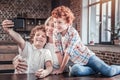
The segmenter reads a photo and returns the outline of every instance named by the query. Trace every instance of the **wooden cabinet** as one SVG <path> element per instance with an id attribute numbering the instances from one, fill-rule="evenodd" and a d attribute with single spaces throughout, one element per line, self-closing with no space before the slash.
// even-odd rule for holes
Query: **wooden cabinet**
<path id="1" fill-rule="evenodd" d="M 34 18 L 14 18 L 13 20 L 15 25 L 14 28 L 14 30 L 19 32 L 20 31 L 24 32 L 25 31 L 29 31 L 27 32 L 31 31 L 31 29 L 37 25 L 39 25 L 44 24 L 44 23 L 46 19 Z"/>

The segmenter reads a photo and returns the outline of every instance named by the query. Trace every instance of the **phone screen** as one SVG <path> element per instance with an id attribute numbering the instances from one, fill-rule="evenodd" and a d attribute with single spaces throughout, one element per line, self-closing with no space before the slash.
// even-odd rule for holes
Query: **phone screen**
<path id="1" fill-rule="evenodd" d="M 20 18 L 15 18 L 12 20 L 14 23 L 14 28 L 17 29 L 23 29 L 24 27 L 24 19 Z"/>

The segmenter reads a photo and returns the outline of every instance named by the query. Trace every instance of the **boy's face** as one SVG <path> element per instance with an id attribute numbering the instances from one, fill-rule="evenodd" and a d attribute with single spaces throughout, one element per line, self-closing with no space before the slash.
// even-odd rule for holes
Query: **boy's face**
<path id="1" fill-rule="evenodd" d="M 43 48 L 46 42 L 47 38 L 45 32 L 44 32 L 40 30 L 36 32 L 34 38 L 33 39 L 33 43 L 35 47 L 39 48 Z"/>
<path id="2" fill-rule="evenodd" d="M 68 23 L 66 23 L 66 21 L 62 18 L 54 18 L 54 27 L 57 32 L 61 32 L 65 31 L 68 27 Z"/>
<path id="3" fill-rule="evenodd" d="M 54 24 L 50 22 L 49 23 L 45 28 L 46 30 L 46 34 L 48 37 L 52 37 L 54 28 Z"/>

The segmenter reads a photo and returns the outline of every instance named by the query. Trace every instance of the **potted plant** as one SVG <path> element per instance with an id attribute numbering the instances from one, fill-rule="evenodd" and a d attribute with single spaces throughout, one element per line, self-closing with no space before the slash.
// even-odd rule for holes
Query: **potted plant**
<path id="1" fill-rule="evenodd" d="M 120 45 L 120 38 L 119 40 L 120 36 L 120 28 L 117 28 L 117 30 L 116 28 L 114 32 L 112 29 L 110 30 L 107 29 L 106 31 L 109 31 L 113 37 L 113 39 L 111 40 L 113 40 L 115 45 Z"/>
<path id="2" fill-rule="evenodd" d="M 119 31 L 120 33 L 120 29 L 119 27 L 116 31 L 116 33 L 114 33 L 114 44 L 116 45 L 120 45 L 120 39 L 119 38 L 120 36 Z"/>

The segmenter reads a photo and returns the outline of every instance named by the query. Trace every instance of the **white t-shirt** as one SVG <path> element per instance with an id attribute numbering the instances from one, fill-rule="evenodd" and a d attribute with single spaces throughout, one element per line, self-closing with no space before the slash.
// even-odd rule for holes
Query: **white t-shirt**
<path id="1" fill-rule="evenodd" d="M 54 49 L 54 45 L 51 43 L 47 43 L 45 46 L 45 48 L 50 50 L 51 52 L 51 53 L 53 60 L 53 67 L 54 69 L 58 69 L 59 68 L 59 64 L 57 56 L 55 53 Z"/>
<path id="2" fill-rule="evenodd" d="M 25 47 L 23 51 L 20 49 L 19 48 L 19 52 L 23 59 L 26 59 L 28 66 L 27 72 L 25 73 L 35 73 L 38 69 L 42 68 L 45 69 L 45 62 L 47 61 L 51 61 L 52 63 L 52 59 L 51 52 L 47 49 L 45 49 L 41 48 L 43 49 L 38 49 L 34 47 L 31 43 L 27 42 L 25 43 Z"/>

